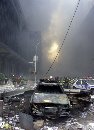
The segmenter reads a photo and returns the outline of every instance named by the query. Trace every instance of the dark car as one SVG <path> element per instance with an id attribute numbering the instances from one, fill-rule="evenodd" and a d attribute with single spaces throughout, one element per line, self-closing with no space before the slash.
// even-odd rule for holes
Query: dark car
<path id="1" fill-rule="evenodd" d="M 66 94 L 64 94 L 62 86 L 58 83 L 45 83 L 43 82 L 38 84 L 36 89 L 34 93 L 31 97 L 31 101 L 30 101 L 32 113 L 34 115 L 45 116 L 49 116 L 49 117 L 53 116 L 58 117 L 64 116 L 68 116 L 70 112 L 70 102 Z"/>

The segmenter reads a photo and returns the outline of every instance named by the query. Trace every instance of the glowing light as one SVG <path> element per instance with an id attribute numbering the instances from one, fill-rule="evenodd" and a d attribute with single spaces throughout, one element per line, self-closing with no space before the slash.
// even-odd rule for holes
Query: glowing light
<path id="1" fill-rule="evenodd" d="M 54 78 L 52 77 L 54 76 L 50 76 L 50 79 Z"/>
<path id="2" fill-rule="evenodd" d="M 51 46 L 49 51 L 48 52 L 48 56 L 49 60 L 52 60 L 50 61 L 54 60 L 54 59 L 56 56 L 58 52 L 58 43 L 55 42 L 51 44 L 53 45 Z"/>

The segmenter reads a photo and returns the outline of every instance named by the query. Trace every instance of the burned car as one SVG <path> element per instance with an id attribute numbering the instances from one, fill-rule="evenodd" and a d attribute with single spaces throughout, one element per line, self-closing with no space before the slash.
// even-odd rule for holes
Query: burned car
<path id="1" fill-rule="evenodd" d="M 44 116 L 53 117 L 51 116 L 55 117 L 68 116 L 70 112 L 70 102 L 66 94 L 64 94 L 62 87 L 59 83 L 49 83 L 41 82 L 43 83 L 39 83 L 37 86 L 35 91 L 31 97 L 30 103 L 33 116 L 34 115 Z"/>

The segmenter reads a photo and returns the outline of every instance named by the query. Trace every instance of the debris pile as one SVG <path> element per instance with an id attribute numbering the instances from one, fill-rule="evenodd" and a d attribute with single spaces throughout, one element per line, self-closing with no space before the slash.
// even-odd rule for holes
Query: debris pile
<path id="1" fill-rule="evenodd" d="M 65 126 L 65 130 L 84 130 L 84 125 L 80 124 L 76 119 L 71 119 L 71 120 L 67 122 Z"/>

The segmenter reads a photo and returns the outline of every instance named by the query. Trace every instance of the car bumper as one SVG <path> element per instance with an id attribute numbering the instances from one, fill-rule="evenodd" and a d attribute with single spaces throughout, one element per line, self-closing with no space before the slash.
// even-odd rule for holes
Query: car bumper
<path id="1" fill-rule="evenodd" d="M 42 116 L 57 117 L 68 116 L 69 116 L 70 112 L 70 109 L 62 109 L 62 111 L 59 111 L 57 107 L 46 107 L 40 110 L 41 109 L 38 109 L 36 111 L 36 109 L 32 111 L 32 113 L 33 115 Z"/>

